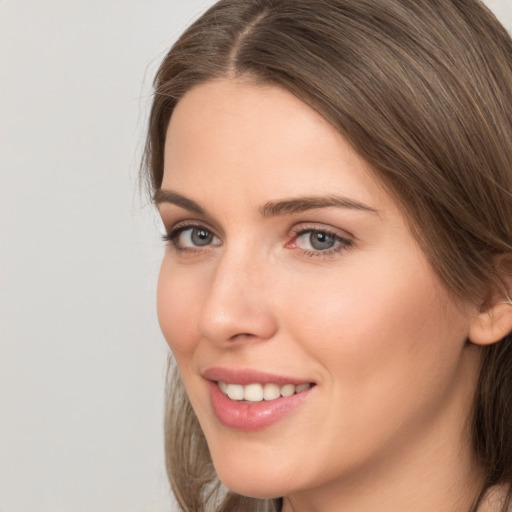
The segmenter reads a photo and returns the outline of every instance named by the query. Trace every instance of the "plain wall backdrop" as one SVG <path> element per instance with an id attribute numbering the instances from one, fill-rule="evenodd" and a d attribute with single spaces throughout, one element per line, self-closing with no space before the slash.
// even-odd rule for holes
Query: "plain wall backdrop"
<path id="1" fill-rule="evenodd" d="M 214 0 L 0 0 L 0 512 L 161 512 L 174 510 L 163 466 L 163 393 L 167 348 L 158 328 L 155 309 L 156 278 L 163 248 L 152 209 L 138 189 L 137 174 L 153 75 L 165 52 L 185 26 Z M 512 31 L 512 0 L 487 0 L 507 28 Z"/>

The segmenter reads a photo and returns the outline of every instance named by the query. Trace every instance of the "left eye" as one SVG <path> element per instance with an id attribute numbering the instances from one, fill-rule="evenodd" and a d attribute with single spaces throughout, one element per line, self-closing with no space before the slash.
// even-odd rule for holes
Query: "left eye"
<path id="1" fill-rule="evenodd" d="M 342 238 L 336 235 L 324 231 L 314 230 L 310 230 L 297 234 L 296 242 L 296 246 L 304 250 L 325 251 L 333 248 L 343 242 Z"/>

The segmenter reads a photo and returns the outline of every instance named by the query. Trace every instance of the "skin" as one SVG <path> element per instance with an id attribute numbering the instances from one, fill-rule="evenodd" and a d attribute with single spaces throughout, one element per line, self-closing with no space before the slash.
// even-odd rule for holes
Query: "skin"
<path id="1" fill-rule="evenodd" d="M 284 511 L 419 512 L 469 510 L 483 476 L 472 457 L 465 429 L 481 361 L 481 348 L 467 341 L 478 317 L 476 307 L 450 295 L 413 237 L 398 206 L 374 178 L 367 165 L 334 128 L 308 106 L 281 88 L 225 79 L 201 85 L 187 93 L 174 112 L 167 132 L 162 190 L 179 194 L 157 204 L 167 232 L 182 229 L 168 245 L 162 264 L 158 289 L 158 312 L 161 328 L 180 368 L 187 392 L 206 436 L 218 476 L 233 491 L 255 497 L 284 497 Z M 213 413 L 203 372 L 212 366 L 263 371 L 316 383 L 303 405 L 262 431 L 243 432 L 223 426 Z M 334 195 L 350 199 L 349 205 L 261 215 L 264 205 L 306 196 L 324 198 Z M 311 246 L 311 232 L 328 232 L 344 239 L 328 251 Z M 190 237 L 192 224 L 212 233 L 210 243 L 198 247 Z M 180 198 L 191 199 L 202 212 Z"/>

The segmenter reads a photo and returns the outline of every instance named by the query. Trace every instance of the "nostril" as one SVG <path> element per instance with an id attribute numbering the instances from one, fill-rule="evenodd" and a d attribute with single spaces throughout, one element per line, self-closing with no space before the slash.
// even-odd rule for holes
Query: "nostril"
<path id="1" fill-rule="evenodd" d="M 198 324 L 202 336 L 212 342 L 228 344 L 264 341 L 272 338 L 277 332 L 277 321 L 271 309 L 263 310 L 261 304 L 254 304 L 249 300 L 239 299 L 228 304 L 225 296 L 222 305 L 212 296 L 201 312 Z"/>
<path id="2" fill-rule="evenodd" d="M 243 333 L 236 334 L 231 337 L 231 341 L 236 341 L 239 339 L 248 339 L 255 338 L 255 335 L 251 333 L 247 332 Z"/>

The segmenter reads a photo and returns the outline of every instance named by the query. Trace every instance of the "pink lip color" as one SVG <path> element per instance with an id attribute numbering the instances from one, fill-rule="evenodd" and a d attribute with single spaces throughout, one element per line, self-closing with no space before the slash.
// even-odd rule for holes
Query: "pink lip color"
<path id="1" fill-rule="evenodd" d="M 208 379 L 210 398 L 215 416 L 224 426 L 235 429 L 247 431 L 260 430 L 270 426 L 299 407 L 309 395 L 312 389 L 287 397 L 283 397 L 268 401 L 254 402 L 254 403 L 234 401 L 228 398 L 220 389 L 216 381 L 220 381 L 244 385 L 254 383 L 274 383 L 279 384 L 292 383 L 296 385 L 309 382 L 250 371 L 235 371 L 217 368 L 211 368 L 204 373 L 204 377 Z"/>
<path id="2" fill-rule="evenodd" d="M 217 367 L 213 367 L 206 370 L 201 374 L 208 380 L 215 381 L 220 381 L 232 384 L 248 385 L 254 383 L 266 384 L 267 383 L 274 383 L 279 385 L 290 384 L 298 385 L 311 382 L 312 381 L 290 377 L 271 374 L 253 370 L 247 369 L 236 370 L 232 369 Z"/>

